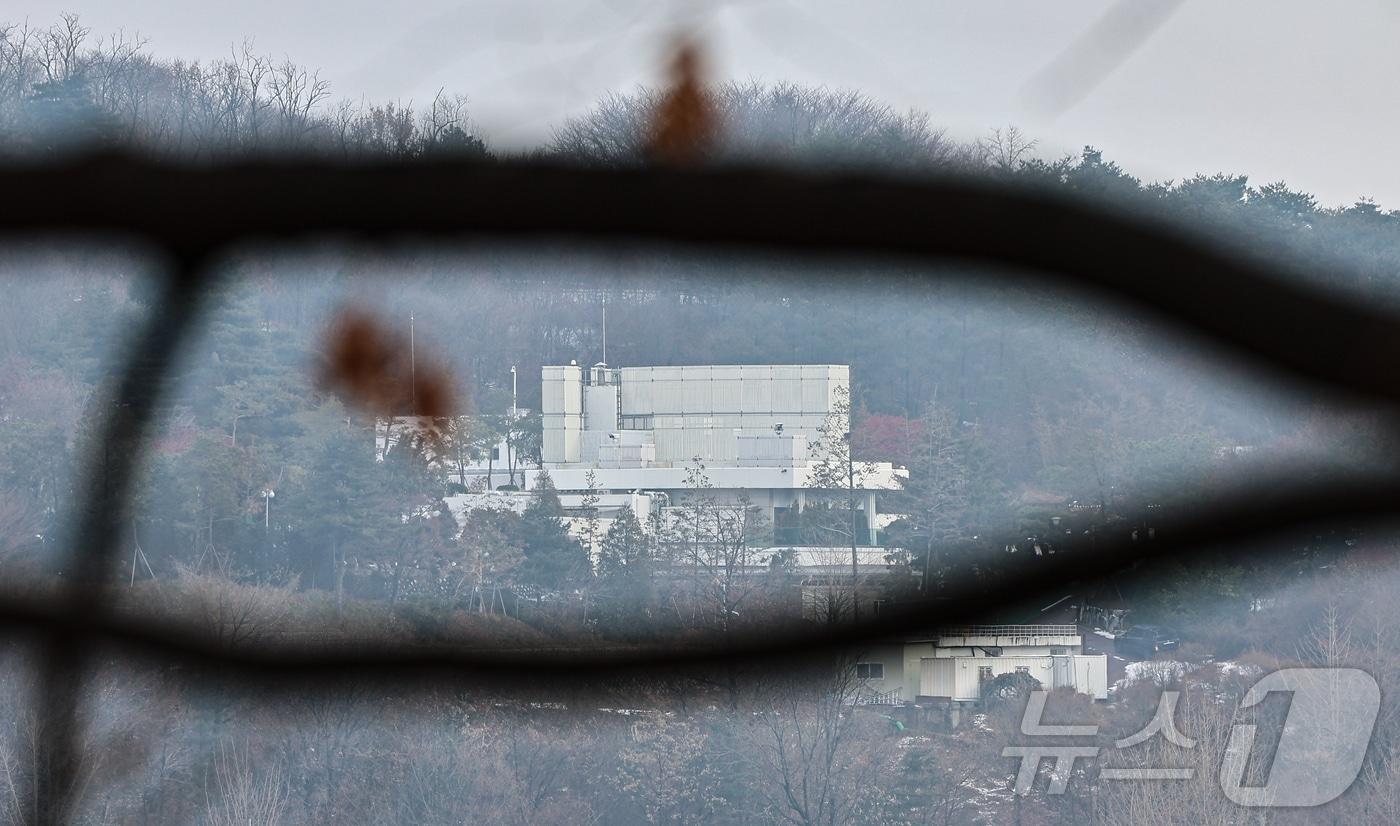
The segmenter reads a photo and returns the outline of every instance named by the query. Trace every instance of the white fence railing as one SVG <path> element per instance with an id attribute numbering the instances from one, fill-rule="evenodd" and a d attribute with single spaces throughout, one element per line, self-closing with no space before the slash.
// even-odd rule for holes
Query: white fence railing
<path id="1" fill-rule="evenodd" d="M 896 688 L 886 692 L 865 692 L 854 695 L 851 699 L 852 705 L 863 706 L 877 706 L 900 705 L 900 688 Z"/>

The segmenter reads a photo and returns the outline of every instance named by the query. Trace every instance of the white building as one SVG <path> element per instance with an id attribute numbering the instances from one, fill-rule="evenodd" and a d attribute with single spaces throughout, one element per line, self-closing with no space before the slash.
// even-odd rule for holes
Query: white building
<path id="1" fill-rule="evenodd" d="M 1107 657 L 1103 654 L 1084 654 L 1082 637 L 1075 625 L 979 625 L 937 630 L 927 637 L 872 645 L 855 665 L 863 696 L 876 703 L 895 704 L 939 699 L 957 702 L 980 701 L 982 687 L 987 681 L 1008 673 L 1023 672 L 1036 679 L 1045 689 L 1068 688 L 1100 700 L 1107 699 Z"/>
<path id="2" fill-rule="evenodd" d="M 602 364 L 586 369 L 573 365 L 542 367 L 542 460 L 567 509 L 577 509 L 590 486 L 603 497 L 598 506 L 605 522 L 625 504 L 635 509 L 640 502 L 661 513 L 695 493 L 697 476 L 704 474 L 706 495 L 730 504 L 745 498 L 774 526 L 804 508 L 809 497 L 833 494 L 816 483 L 819 457 L 813 455 L 826 427 L 842 434 L 849 429 L 842 405 L 849 396 L 849 368 L 844 365 L 790 365 L 643 367 L 611 368 Z M 879 528 L 888 522 L 879 514 L 877 493 L 898 489 L 897 471 L 888 463 L 860 461 L 856 495 L 866 528 L 857 539 L 859 545 L 876 546 Z"/>
<path id="3" fill-rule="evenodd" d="M 599 363 L 586 372 L 576 365 L 543 368 L 542 412 L 544 420 L 543 461 L 548 465 L 595 464 L 599 466 L 684 467 L 698 457 L 708 465 L 730 466 L 791 462 L 806 456 L 802 446 L 816 442 L 838 402 L 849 394 L 849 367 L 842 365 L 637 367 L 613 369 Z M 749 437 L 743 442 L 746 455 L 740 455 L 741 437 Z"/>

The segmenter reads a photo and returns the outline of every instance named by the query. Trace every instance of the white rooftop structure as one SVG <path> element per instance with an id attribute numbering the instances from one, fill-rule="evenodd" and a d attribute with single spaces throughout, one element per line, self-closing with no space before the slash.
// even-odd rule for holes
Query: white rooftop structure
<path id="1" fill-rule="evenodd" d="M 685 467 L 697 459 L 706 465 L 791 466 L 807 459 L 807 446 L 816 441 L 840 399 L 849 395 L 849 368 L 844 365 L 795 365 L 632 367 L 615 369 L 599 364 L 587 370 L 575 365 L 542 368 L 543 460 L 547 467 L 577 465 L 597 467 Z"/>

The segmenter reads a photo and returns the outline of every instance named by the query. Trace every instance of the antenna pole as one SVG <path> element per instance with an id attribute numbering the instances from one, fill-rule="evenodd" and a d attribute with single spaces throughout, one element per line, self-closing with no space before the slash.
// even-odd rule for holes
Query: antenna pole
<path id="1" fill-rule="evenodd" d="M 607 343 L 606 320 L 606 296 L 604 296 L 602 304 L 602 362 L 607 365 Z"/>
<path id="2" fill-rule="evenodd" d="M 416 349 L 415 342 L 414 317 L 411 313 L 410 318 L 410 356 L 411 378 L 411 399 L 412 415 L 417 416 L 416 397 Z"/>

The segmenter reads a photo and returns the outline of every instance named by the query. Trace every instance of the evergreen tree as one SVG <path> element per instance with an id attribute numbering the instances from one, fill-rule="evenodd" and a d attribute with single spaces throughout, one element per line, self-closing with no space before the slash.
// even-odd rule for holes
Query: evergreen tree
<path id="1" fill-rule="evenodd" d="M 589 560 L 581 544 L 570 535 L 565 525 L 565 513 L 549 474 L 542 471 L 536 478 L 531 500 L 521 518 L 520 527 L 521 548 L 524 558 L 517 575 L 522 582 L 550 588 L 563 588 L 573 583 L 579 583 L 591 575 Z"/>
<path id="2" fill-rule="evenodd" d="M 331 584 L 336 593 L 338 607 L 343 599 L 344 578 L 352 559 L 358 561 L 359 554 L 376 555 L 391 531 L 398 528 L 402 520 L 399 511 L 386 495 L 382 469 L 374 459 L 372 434 L 362 427 L 344 426 L 333 429 L 325 435 L 302 479 L 277 501 L 301 541 L 317 555 L 311 567 L 314 582 Z"/>
<path id="3" fill-rule="evenodd" d="M 938 559 L 938 552 L 946 545 L 964 534 L 968 508 L 968 477 L 963 439 L 950 410 L 931 403 L 922 419 L 918 441 L 912 448 L 908 475 L 901 480 L 900 509 L 907 517 L 902 520 L 900 544 L 915 553 L 915 567 L 926 589 L 932 588 L 941 578 L 942 561 Z"/>
<path id="4" fill-rule="evenodd" d="M 32 151 L 45 154 L 75 149 L 89 151 L 112 144 L 120 128 L 117 119 L 94 102 L 89 83 L 80 73 L 63 78 L 50 80 L 36 84 L 25 102 L 22 116 L 27 126 L 25 137 Z"/>
<path id="5" fill-rule="evenodd" d="M 631 507 L 624 507 L 611 524 L 602 540 L 599 553 L 599 575 L 613 602 L 613 615 L 631 627 L 633 632 L 641 629 L 636 623 L 645 623 L 651 619 L 657 598 L 655 581 L 656 555 L 653 538 L 644 529 L 642 524 Z"/>

